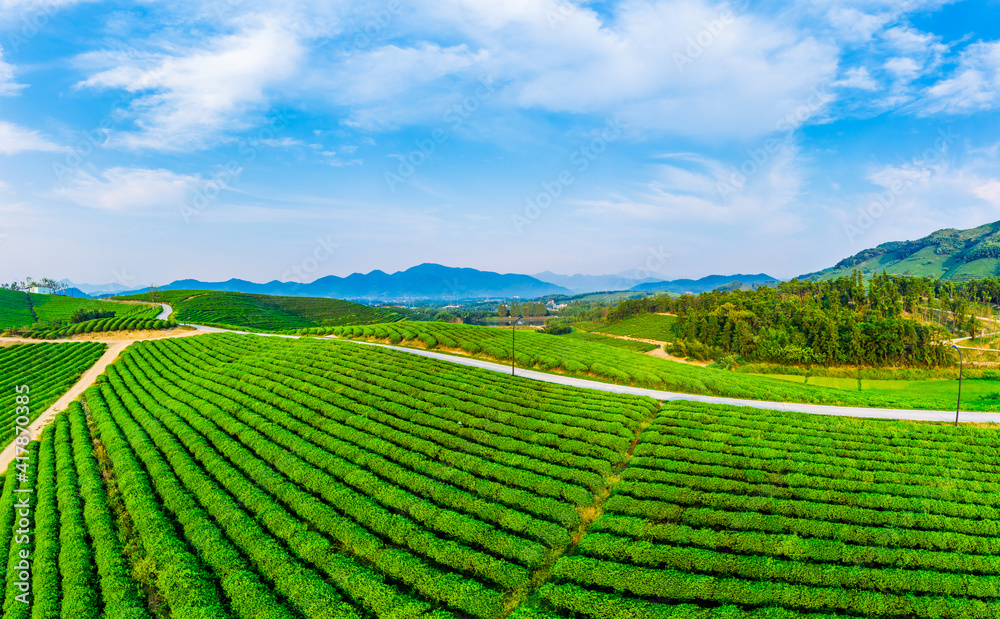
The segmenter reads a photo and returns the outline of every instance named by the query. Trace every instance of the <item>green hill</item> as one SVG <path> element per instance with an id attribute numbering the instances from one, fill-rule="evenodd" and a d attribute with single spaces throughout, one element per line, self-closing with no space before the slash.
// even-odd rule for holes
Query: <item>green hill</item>
<path id="1" fill-rule="evenodd" d="M 843 260 L 831 268 L 801 276 L 799 279 L 826 280 L 849 275 L 856 269 L 866 276 L 882 271 L 895 275 L 933 278 L 957 282 L 1000 275 L 1000 221 L 969 230 L 943 229 L 919 240 L 888 242 L 860 252 Z"/>
<path id="2" fill-rule="evenodd" d="M 0 288 L 0 330 L 8 328 L 21 328 L 35 325 L 55 328 L 69 323 L 74 313 L 80 310 L 104 312 L 114 312 L 116 317 L 134 317 L 148 312 L 150 308 L 144 305 L 115 303 L 93 299 L 54 295 L 37 294 Z"/>
<path id="3" fill-rule="evenodd" d="M 405 310 L 377 308 L 337 299 L 306 297 L 291 297 L 216 291 L 184 290 L 156 292 L 156 301 L 170 305 L 174 311 L 173 318 L 180 322 L 190 322 L 239 329 L 277 332 L 313 328 L 391 322 L 405 318 Z M 115 298 L 123 300 L 137 300 L 148 301 L 151 296 L 147 293 Z"/>

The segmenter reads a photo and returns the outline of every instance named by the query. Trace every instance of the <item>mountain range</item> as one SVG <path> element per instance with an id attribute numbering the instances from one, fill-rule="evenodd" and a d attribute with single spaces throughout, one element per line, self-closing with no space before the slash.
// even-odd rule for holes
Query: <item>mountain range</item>
<path id="1" fill-rule="evenodd" d="M 813 273 L 802 275 L 799 279 L 825 280 L 850 275 L 855 269 L 867 276 L 882 271 L 895 275 L 936 278 L 947 281 L 961 281 L 1000 275 L 1000 221 L 967 230 L 943 229 L 917 240 L 888 242 L 860 252 L 839 262 L 833 267 Z"/>
<path id="2" fill-rule="evenodd" d="M 208 282 L 191 279 L 178 280 L 162 286 L 161 290 L 199 289 L 290 296 L 326 297 L 373 302 L 452 301 L 489 298 L 508 299 L 532 299 L 547 296 L 562 296 L 601 291 L 630 290 L 638 292 L 658 291 L 685 292 L 701 292 L 732 283 L 735 279 L 745 284 L 778 281 L 766 275 L 748 276 L 712 276 L 698 280 L 657 281 L 653 278 L 633 279 L 624 274 L 599 276 L 581 275 L 566 276 L 547 272 L 533 276 L 518 274 L 504 274 L 467 268 L 456 268 L 433 264 L 422 264 L 406 270 L 389 274 L 379 270 L 365 274 L 355 273 L 346 277 L 327 276 L 309 283 L 273 281 L 261 284 L 236 278 L 220 282 Z M 99 286 L 63 281 L 66 285 L 95 297 L 148 292 L 148 288 L 126 290 L 119 284 Z"/>

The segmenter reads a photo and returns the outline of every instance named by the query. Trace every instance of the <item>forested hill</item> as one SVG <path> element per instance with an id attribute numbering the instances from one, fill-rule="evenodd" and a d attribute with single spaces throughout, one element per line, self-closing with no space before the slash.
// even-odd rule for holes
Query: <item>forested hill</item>
<path id="1" fill-rule="evenodd" d="M 662 297 L 626 300 L 607 315 L 609 323 L 642 313 L 667 312 L 676 314 L 681 351 L 691 356 L 716 359 L 730 354 L 741 360 L 803 365 L 932 366 L 954 363 L 951 350 L 940 341 L 950 337 L 949 332 L 973 332 L 980 324 L 973 315 L 975 299 L 1000 304 L 1000 281 L 992 278 L 957 284 L 924 278 L 908 278 L 879 274 L 866 281 L 859 272 L 853 276 L 827 281 L 794 281 L 747 291 L 719 291 L 675 298 Z"/>
<path id="2" fill-rule="evenodd" d="M 888 242 L 860 252 L 843 260 L 833 267 L 817 272 L 804 275 L 798 279 L 827 280 L 850 275 L 856 269 L 866 276 L 883 271 L 891 275 L 901 275 L 917 277 L 928 277 L 957 282 L 1000 275 L 1000 221 L 969 230 L 943 229 L 917 240 Z"/>

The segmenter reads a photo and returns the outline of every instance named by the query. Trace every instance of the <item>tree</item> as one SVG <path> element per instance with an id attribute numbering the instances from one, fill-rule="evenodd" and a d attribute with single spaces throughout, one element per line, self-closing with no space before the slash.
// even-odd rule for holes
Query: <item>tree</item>
<path id="1" fill-rule="evenodd" d="M 497 314 L 499 318 L 505 318 L 510 316 L 510 311 L 506 304 L 500 304 L 498 308 Z"/>

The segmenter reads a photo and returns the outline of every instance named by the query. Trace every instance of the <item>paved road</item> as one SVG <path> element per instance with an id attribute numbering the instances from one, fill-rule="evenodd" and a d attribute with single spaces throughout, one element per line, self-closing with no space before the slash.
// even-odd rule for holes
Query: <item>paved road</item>
<path id="1" fill-rule="evenodd" d="M 851 407 L 760 401 L 687 394 L 611 384 L 584 379 L 517 368 L 514 373 L 518 376 L 540 381 L 603 391 L 647 396 L 666 401 L 683 400 L 743 406 L 765 409 L 798 412 L 812 414 L 886 419 L 932 421 L 954 421 L 955 411 L 940 411 Z M 481 360 L 389 345 L 358 342 L 364 344 L 388 348 L 417 355 L 509 374 L 511 370 L 510 366 Z M 991 422 L 1000 423 L 1000 413 L 961 412 L 960 422 Z"/>
<path id="2" fill-rule="evenodd" d="M 157 316 L 157 319 L 162 320 L 167 320 L 172 313 L 172 309 L 170 305 L 164 304 L 160 304 L 163 310 L 160 315 Z"/>

